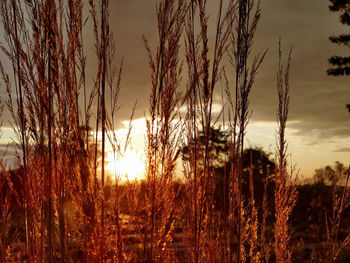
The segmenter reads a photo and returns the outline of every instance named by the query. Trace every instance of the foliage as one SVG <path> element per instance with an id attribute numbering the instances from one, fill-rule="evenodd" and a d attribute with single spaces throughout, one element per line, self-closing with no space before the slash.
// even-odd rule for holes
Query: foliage
<path id="1" fill-rule="evenodd" d="M 298 199 L 291 218 L 291 227 L 294 233 L 292 240 L 294 250 L 293 257 L 293 261 L 304 262 L 308 262 L 313 259 L 316 262 L 331 262 L 329 256 L 332 245 L 328 242 L 326 218 L 332 215 L 333 205 L 333 190 L 331 185 L 327 185 L 316 182 L 297 186 L 298 195 Z M 342 220 L 339 226 L 338 238 L 340 242 L 345 239 L 349 232 L 349 206 L 343 210 Z M 338 256 L 337 262 L 347 262 L 347 258 L 349 258 L 350 252 L 349 248 L 344 248 L 343 253 Z M 345 187 L 338 187 L 337 194 L 341 195 Z"/>
<path id="2" fill-rule="evenodd" d="M 350 57 L 333 56 L 329 60 L 329 64 L 333 67 L 327 70 L 328 75 L 338 76 L 341 75 L 350 75 Z M 350 20 L 349 1 L 345 0 L 330 0 L 331 4 L 329 7 L 330 11 L 335 12 L 340 12 L 340 23 L 346 25 L 350 25 Z M 343 45 L 350 48 L 350 34 L 343 34 L 338 36 L 331 36 L 329 39 L 331 42 L 339 45 Z"/>
<path id="3" fill-rule="evenodd" d="M 316 183 L 328 184 L 341 183 L 345 183 L 345 182 L 347 171 L 346 167 L 341 163 L 337 161 L 336 161 L 333 167 L 329 165 L 326 166 L 322 168 L 316 169 L 313 178 Z"/>
<path id="4" fill-rule="evenodd" d="M 209 140 L 208 153 L 213 161 L 211 168 L 218 168 L 223 166 L 230 158 L 229 153 L 229 147 L 230 149 L 229 140 L 229 136 L 230 136 L 228 132 L 219 128 L 215 128 L 211 127 L 209 133 Z M 189 144 L 194 144 L 195 139 L 197 143 L 197 154 L 198 158 L 199 166 L 203 167 L 205 163 L 200 163 L 203 159 L 205 149 L 204 145 L 205 141 L 204 132 L 199 130 L 198 138 L 194 139 L 190 143 L 183 146 L 181 150 L 182 152 L 182 159 L 187 162 L 190 158 L 189 153 Z"/>

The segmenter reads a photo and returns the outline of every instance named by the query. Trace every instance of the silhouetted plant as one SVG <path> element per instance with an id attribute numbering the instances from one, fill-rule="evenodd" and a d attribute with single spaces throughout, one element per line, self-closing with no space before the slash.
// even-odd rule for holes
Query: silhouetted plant
<path id="1" fill-rule="evenodd" d="M 186 59 L 188 67 L 188 75 L 187 94 L 186 94 L 188 114 L 186 118 L 187 122 L 187 134 L 189 161 L 185 169 L 185 175 L 188 182 L 188 192 L 189 208 L 193 216 L 188 217 L 186 226 L 187 262 L 193 262 L 212 261 L 215 257 L 217 232 L 213 207 L 214 200 L 212 195 L 214 184 L 212 169 L 213 158 L 210 154 L 209 138 L 214 126 L 213 107 L 214 89 L 222 73 L 221 60 L 225 54 L 233 23 L 235 7 L 234 1 L 227 1 L 227 10 L 223 8 L 224 1 L 219 1 L 218 8 L 218 14 L 215 34 L 214 51 L 212 57 L 209 53 L 208 22 L 207 6 L 207 1 L 189 1 L 189 7 L 186 20 L 186 31 L 185 35 L 186 41 Z M 203 142 L 199 141 L 199 131 L 201 131 L 203 136 Z M 198 149 L 203 149 L 202 155 L 198 154 Z"/>
<path id="2" fill-rule="evenodd" d="M 156 262 L 175 262 L 175 251 L 171 247 L 174 231 L 174 223 L 179 214 L 180 206 L 176 203 L 177 195 L 174 185 L 176 164 L 179 154 L 181 123 L 178 119 L 181 105 L 181 96 L 179 89 L 181 79 L 182 65 L 179 55 L 185 13 L 187 4 L 182 0 L 160 0 L 157 6 L 157 17 L 158 41 L 156 51 L 154 55 L 147 41 L 144 37 L 145 46 L 149 57 L 149 64 L 151 72 L 151 83 L 152 87 L 150 99 L 149 112 L 146 122 L 147 141 L 145 149 L 145 153 L 147 158 L 145 176 L 146 177 L 144 202 L 142 210 L 137 212 L 141 217 L 136 219 L 138 224 L 139 235 L 143 240 L 143 261 Z"/>
<path id="3" fill-rule="evenodd" d="M 285 263 L 292 262 L 292 253 L 289 242 L 290 238 L 290 233 L 288 229 L 288 223 L 289 217 L 295 205 L 297 194 L 295 185 L 293 180 L 293 167 L 290 173 L 288 172 L 287 165 L 287 143 L 285 137 L 285 133 L 288 116 L 290 96 L 289 93 L 289 75 L 292 49 L 289 54 L 286 68 L 284 72 L 282 61 L 281 41 L 279 44 L 279 69 L 277 75 L 277 90 L 279 101 L 277 114 L 278 132 L 278 150 L 277 154 L 278 166 L 276 167 L 275 188 L 275 213 L 276 221 L 274 229 L 275 241 L 275 250 L 276 262 L 280 262 Z"/>
<path id="4" fill-rule="evenodd" d="M 250 261 L 255 262 L 260 260 L 259 252 L 255 249 L 258 245 L 256 237 L 258 233 L 255 221 L 251 226 L 252 221 L 249 221 L 247 214 L 249 214 L 255 218 L 255 205 L 250 196 L 250 212 L 245 205 L 245 201 L 242 195 L 242 184 L 243 176 L 242 159 L 244 148 L 244 139 L 250 115 L 249 105 L 250 99 L 250 93 L 253 86 L 256 74 L 265 56 L 266 52 L 261 55 L 257 55 L 253 60 L 251 65 L 249 65 L 249 57 L 251 53 L 254 37 L 261 14 L 260 1 L 256 5 L 255 1 L 247 0 L 249 1 L 237 1 L 237 14 L 235 17 L 235 25 L 231 34 L 231 46 L 229 50 L 229 54 L 230 62 L 233 68 L 233 83 L 230 84 L 225 72 L 226 93 L 228 104 L 227 108 L 229 115 L 229 124 L 231 136 L 231 142 L 230 157 L 231 163 L 229 181 L 231 190 L 229 194 L 229 212 L 227 238 L 227 262 L 245 262 L 247 257 L 246 244 L 250 240 L 249 250 Z M 250 187 L 252 191 L 254 187 Z"/>

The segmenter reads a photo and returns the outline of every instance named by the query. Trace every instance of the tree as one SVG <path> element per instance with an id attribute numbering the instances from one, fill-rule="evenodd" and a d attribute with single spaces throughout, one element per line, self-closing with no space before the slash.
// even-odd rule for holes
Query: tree
<path id="1" fill-rule="evenodd" d="M 329 69 L 326 71 L 328 75 L 336 76 L 345 75 L 350 75 L 350 57 L 332 56 L 329 60 L 329 64 L 333 67 Z M 348 0 L 330 0 L 331 4 L 329 7 L 330 11 L 335 12 L 341 12 L 340 19 L 340 23 L 346 25 L 350 25 L 350 5 Z M 329 38 L 331 42 L 339 45 L 343 45 L 350 48 L 350 34 L 342 34 L 338 36 L 332 36 Z"/>
<path id="2" fill-rule="evenodd" d="M 210 128 L 209 147 L 209 154 L 214 161 L 209 168 L 214 172 L 215 188 L 215 205 L 217 209 L 222 211 L 227 216 L 228 202 L 229 180 L 228 174 L 229 174 L 231 170 L 229 133 L 226 131 L 219 128 Z M 259 202 L 257 207 L 261 207 L 261 203 L 263 196 L 265 182 L 269 182 L 269 190 L 271 193 L 273 187 L 272 183 L 276 165 L 270 157 L 270 154 L 265 152 L 262 148 L 254 148 L 248 148 L 243 151 L 242 162 L 243 175 L 242 186 L 243 195 L 245 199 L 249 199 L 249 174 L 251 169 L 253 174 L 254 194 Z M 197 159 L 201 160 L 204 153 L 204 136 L 202 131 L 199 132 L 197 155 L 200 157 Z M 183 160 L 188 161 L 189 160 L 188 145 L 187 145 L 182 148 Z M 200 164 L 198 168 L 202 169 L 203 164 Z"/>
<path id="3" fill-rule="evenodd" d="M 337 160 L 332 168 L 329 164 L 326 166 L 315 170 L 315 173 L 313 177 L 315 182 L 317 183 L 326 184 L 331 184 L 336 183 L 342 180 L 346 179 L 347 170 L 345 166 Z"/>
<path id="4" fill-rule="evenodd" d="M 273 179 L 276 166 L 275 162 L 270 158 L 270 154 L 265 152 L 262 148 L 248 148 L 243 151 L 242 162 L 243 173 L 242 184 L 243 199 L 248 200 L 250 195 L 250 190 L 249 173 L 252 172 L 254 191 L 254 195 L 256 200 L 256 204 L 259 209 L 261 208 L 265 189 L 269 194 L 269 198 L 272 198 L 274 189 Z M 230 171 L 230 161 L 227 159 L 225 163 L 223 163 L 214 169 L 215 179 L 215 204 L 217 209 L 222 211 L 223 214 L 227 215 L 228 203 L 229 180 L 228 175 Z M 273 205 L 272 200 L 269 200 L 269 206 Z M 267 184 L 265 188 L 265 183 Z"/>
<path id="5" fill-rule="evenodd" d="M 211 170 L 213 168 L 223 167 L 225 163 L 229 160 L 229 147 L 230 149 L 229 140 L 229 133 L 220 129 L 221 128 L 215 128 L 211 127 L 209 130 L 209 135 L 208 146 L 209 152 L 208 154 L 213 161 L 210 165 Z M 198 137 L 196 141 L 197 145 L 197 150 L 196 148 L 198 160 L 199 168 L 203 168 L 204 164 L 203 162 L 205 151 L 205 145 L 204 147 L 205 140 L 204 131 L 199 131 Z M 189 155 L 189 145 L 185 145 L 182 149 L 182 157 L 185 161 L 189 161 L 190 156 Z M 193 143 L 195 142 L 190 142 Z"/>

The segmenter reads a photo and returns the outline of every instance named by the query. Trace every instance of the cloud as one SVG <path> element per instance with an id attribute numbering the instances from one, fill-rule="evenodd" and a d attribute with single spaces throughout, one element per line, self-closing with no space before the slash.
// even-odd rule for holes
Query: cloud
<path id="1" fill-rule="evenodd" d="M 349 100 L 350 91 L 347 78 L 327 76 L 326 72 L 329 66 L 327 60 L 334 54 L 343 55 L 345 50 L 327 40 L 330 35 L 336 35 L 344 31 L 344 27 L 339 23 L 338 14 L 331 13 L 328 9 L 329 2 L 325 0 L 298 1 L 266 1 L 262 4 L 263 12 L 260 27 L 255 41 L 257 49 L 265 44 L 271 48 L 260 70 L 253 91 L 252 102 L 253 114 L 252 119 L 260 121 L 276 121 L 276 115 L 277 101 L 276 90 L 277 48 L 278 35 L 282 37 L 283 51 L 286 57 L 290 45 L 294 44 L 290 80 L 291 89 L 290 116 L 290 121 L 298 121 L 290 125 L 299 136 L 303 137 L 308 141 L 318 142 L 335 140 L 341 138 L 350 137 L 350 116 L 345 107 Z"/>
<path id="2" fill-rule="evenodd" d="M 18 146 L 14 143 L 9 143 L 7 144 L 0 144 L 0 151 L 6 152 L 4 151 L 6 151 L 10 153 L 14 153 L 18 148 Z"/>
<path id="3" fill-rule="evenodd" d="M 334 152 L 350 152 L 350 147 L 342 147 L 344 148 L 339 148 L 332 151 Z"/>
<path id="4" fill-rule="evenodd" d="M 16 163 L 16 152 L 18 149 L 18 148 L 15 143 L 3 144 L 1 142 L 0 147 L 0 157 L 4 162 L 5 166 L 8 168 L 14 168 Z"/>
<path id="5" fill-rule="evenodd" d="M 329 1 L 325 0 L 293 1 L 283 1 L 273 0 L 261 2 L 262 15 L 254 43 L 252 56 L 269 49 L 268 53 L 259 71 L 253 88 L 251 101 L 252 121 L 274 122 L 276 118 L 277 99 L 276 90 L 276 72 L 278 65 L 278 39 L 281 35 L 284 55 L 286 56 L 290 47 L 294 44 L 290 80 L 291 88 L 290 121 L 298 121 L 289 125 L 297 135 L 308 138 L 306 140 L 315 142 L 331 140 L 341 137 L 350 137 L 350 116 L 344 105 L 349 102 L 350 92 L 346 78 L 329 77 L 326 73 L 329 66 L 327 61 L 329 57 L 335 54 L 343 55 L 345 50 L 327 40 L 329 36 L 341 33 L 344 27 L 339 23 L 338 14 L 333 13 L 328 10 Z M 145 35 L 149 40 L 153 51 L 156 44 L 155 0 L 146 4 L 142 1 L 132 1 L 117 1 L 112 6 L 120 16 L 113 17 L 113 28 L 116 32 L 119 53 L 126 56 L 126 66 L 123 83 L 121 100 L 125 107 L 120 117 L 128 118 L 128 111 L 134 99 L 138 99 L 138 110 L 135 118 L 142 117 L 148 108 L 150 89 L 150 81 L 147 56 L 140 36 Z M 210 22 L 216 22 L 215 5 L 209 4 Z M 232 84 L 233 78 L 228 65 L 227 70 Z M 214 33 L 209 31 L 211 43 L 213 43 Z"/>
<path id="6" fill-rule="evenodd" d="M 315 142 L 335 140 L 341 138 L 350 137 L 350 115 L 345 108 L 346 103 L 350 103 L 350 89 L 348 85 L 348 79 L 340 77 L 330 77 L 325 74 L 328 68 L 328 58 L 335 54 L 342 55 L 349 51 L 328 41 L 329 35 L 338 35 L 347 29 L 339 23 L 338 14 L 328 11 L 329 0 L 303 0 L 287 1 L 273 0 L 261 2 L 262 14 L 253 48 L 252 56 L 263 52 L 268 48 L 268 53 L 258 73 L 252 92 L 251 103 L 252 121 L 274 122 L 276 118 L 277 99 L 276 90 L 276 72 L 278 65 L 278 38 L 282 37 L 283 51 L 286 56 L 292 44 L 294 46 L 290 79 L 291 89 L 290 120 L 298 122 L 289 124 L 298 136 L 305 137 L 307 142 Z M 153 52 L 156 47 L 157 36 L 156 17 L 156 0 L 143 1 L 139 0 L 117 0 L 111 2 L 111 25 L 117 44 L 117 64 L 123 56 L 125 60 L 122 78 L 120 96 L 120 102 L 123 106 L 118 113 L 117 119 L 121 122 L 130 118 L 132 106 L 136 100 L 138 101 L 135 118 L 143 118 L 148 109 L 151 84 L 148 57 L 142 39 L 142 35 L 147 38 Z M 92 85 L 96 70 L 93 31 L 85 30 L 85 46 L 88 59 L 88 83 Z M 215 22 L 216 18 L 215 10 L 216 6 L 215 1 L 208 1 L 209 18 L 211 22 Z M 213 27 L 209 27 L 210 42 L 211 48 L 214 41 Z M 233 83 L 233 74 L 228 65 L 227 70 L 231 83 Z M 184 70 L 184 83 L 186 83 L 186 71 Z M 4 93 L 1 87 L 0 92 Z"/>

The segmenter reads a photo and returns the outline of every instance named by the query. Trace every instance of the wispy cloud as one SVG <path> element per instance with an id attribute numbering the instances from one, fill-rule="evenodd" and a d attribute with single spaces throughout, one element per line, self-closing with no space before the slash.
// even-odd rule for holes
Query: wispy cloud
<path id="1" fill-rule="evenodd" d="M 350 152 L 350 147 L 344 147 L 342 148 L 338 148 L 332 151 L 333 152 L 342 152 L 340 153 L 346 152 Z"/>

